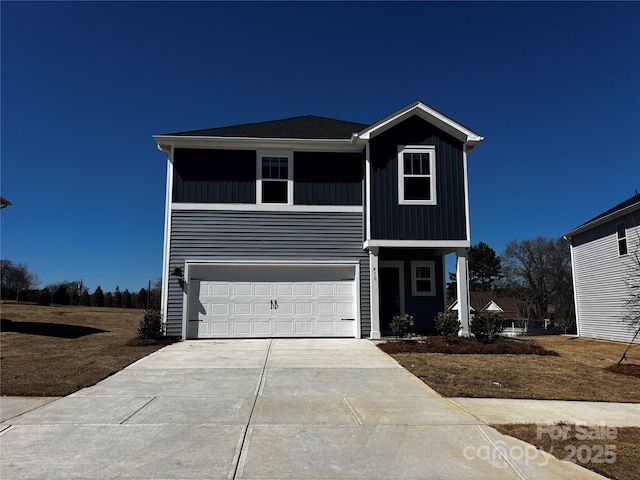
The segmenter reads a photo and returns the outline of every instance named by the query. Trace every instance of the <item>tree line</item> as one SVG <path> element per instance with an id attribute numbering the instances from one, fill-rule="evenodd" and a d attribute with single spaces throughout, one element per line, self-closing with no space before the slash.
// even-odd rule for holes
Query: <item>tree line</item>
<path id="1" fill-rule="evenodd" d="M 468 257 L 470 291 L 495 291 L 498 295 L 515 297 L 518 302 L 519 315 L 523 318 L 536 320 L 551 319 L 560 327 L 566 330 L 575 322 L 574 298 L 569 243 L 562 238 L 555 239 L 538 236 L 532 239 L 512 240 L 506 244 L 503 254 L 498 256 L 494 250 L 482 241 L 471 247 Z M 450 274 L 447 286 L 447 294 L 450 302 L 456 299 L 456 281 L 455 274 Z"/>
<path id="2" fill-rule="evenodd" d="M 53 304 L 57 305 L 88 306 L 116 308 L 160 309 L 161 281 L 157 280 L 149 285 L 148 288 L 142 288 L 136 292 L 131 292 L 126 288 L 123 292 L 117 285 L 114 291 L 104 292 L 100 285 L 91 293 L 81 280 L 52 283 L 41 289 L 37 288 L 40 283 L 39 277 L 34 273 L 30 271 L 27 265 L 23 263 L 16 264 L 3 258 L 0 262 L 0 298 L 7 300 L 34 302 L 44 306 Z"/>

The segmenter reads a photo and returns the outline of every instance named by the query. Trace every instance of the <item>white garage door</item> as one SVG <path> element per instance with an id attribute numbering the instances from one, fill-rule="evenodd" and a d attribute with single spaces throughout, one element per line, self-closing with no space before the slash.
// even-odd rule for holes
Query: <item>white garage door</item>
<path id="1" fill-rule="evenodd" d="M 197 266 L 191 268 L 189 287 L 189 338 L 312 337 L 356 337 L 355 292 L 355 267 L 281 266 L 233 266 Z"/>

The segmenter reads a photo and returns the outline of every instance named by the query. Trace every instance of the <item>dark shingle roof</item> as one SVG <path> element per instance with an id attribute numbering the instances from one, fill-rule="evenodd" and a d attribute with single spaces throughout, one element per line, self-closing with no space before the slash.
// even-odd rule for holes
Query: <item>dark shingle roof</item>
<path id="1" fill-rule="evenodd" d="M 254 123 L 174 133 L 166 135 L 175 136 L 231 137 L 266 138 L 290 138 L 313 139 L 350 139 L 353 133 L 358 132 L 369 125 L 310 115 L 271 121 Z"/>
<path id="2" fill-rule="evenodd" d="M 635 195 L 621 203 L 584 223 L 575 229 L 580 228 L 602 218 L 615 213 L 620 210 L 624 209 L 633 205 L 640 202 L 640 194 L 636 192 Z"/>

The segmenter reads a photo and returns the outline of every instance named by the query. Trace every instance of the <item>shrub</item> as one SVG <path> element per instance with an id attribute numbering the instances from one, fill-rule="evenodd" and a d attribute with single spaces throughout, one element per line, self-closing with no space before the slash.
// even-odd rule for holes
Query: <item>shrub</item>
<path id="1" fill-rule="evenodd" d="M 38 305 L 42 306 L 46 306 L 50 305 L 51 301 L 51 296 L 49 291 L 46 287 L 45 289 L 39 292 L 37 296 L 37 301 Z"/>
<path id="2" fill-rule="evenodd" d="M 413 316 L 409 314 L 406 314 L 401 316 L 398 315 L 394 316 L 390 324 L 390 327 L 396 337 L 401 338 L 408 336 L 411 329 L 414 325 L 414 320 Z"/>
<path id="3" fill-rule="evenodd" d="M 439 312 L 435 319 L 435 327 L 437 332 L 442 336 L 452 337 L 458 335 L 461 325 L 460 321 L 458 320 L 456 311 Z"/>
<path id="4" fill-rule="evenodd" d="M 493 342 L 502 331 L 504 328 L 503 320 L 500 314 L 493 312 L 483 312 L 478 314 L 477 314 L 470 324 L 470 333 L 474 335 L 479 340 L 485 342 Z"/>
<path id="5" fill-rule="evenodd" d="M 162 314 L 157 310 L 145 310 L 143 318 L 140 322 L 137 337 L 143 339 L 157 339 L 164 336 L 164 326 L 162 322 Z"/>

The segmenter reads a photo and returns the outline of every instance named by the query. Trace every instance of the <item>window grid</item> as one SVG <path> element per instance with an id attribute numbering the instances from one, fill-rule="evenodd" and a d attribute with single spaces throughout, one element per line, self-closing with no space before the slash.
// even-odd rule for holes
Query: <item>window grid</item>
<path id="1" fill-rule="evenodd" d="M 400 204 L 431 205 L 436 205 L 435 153 L 435 146 L 406 146 L 399 148 L 398 164 L 399 174 L 398 200 Z"/>
<path id="2" fill-rule="evenodd" d="M 620 256 L 627 255 L 628 251 L 627 247 L 626 232 L 626 223 L 621 223 L 616 225 L 617 234 L 618 252 Z"/>

